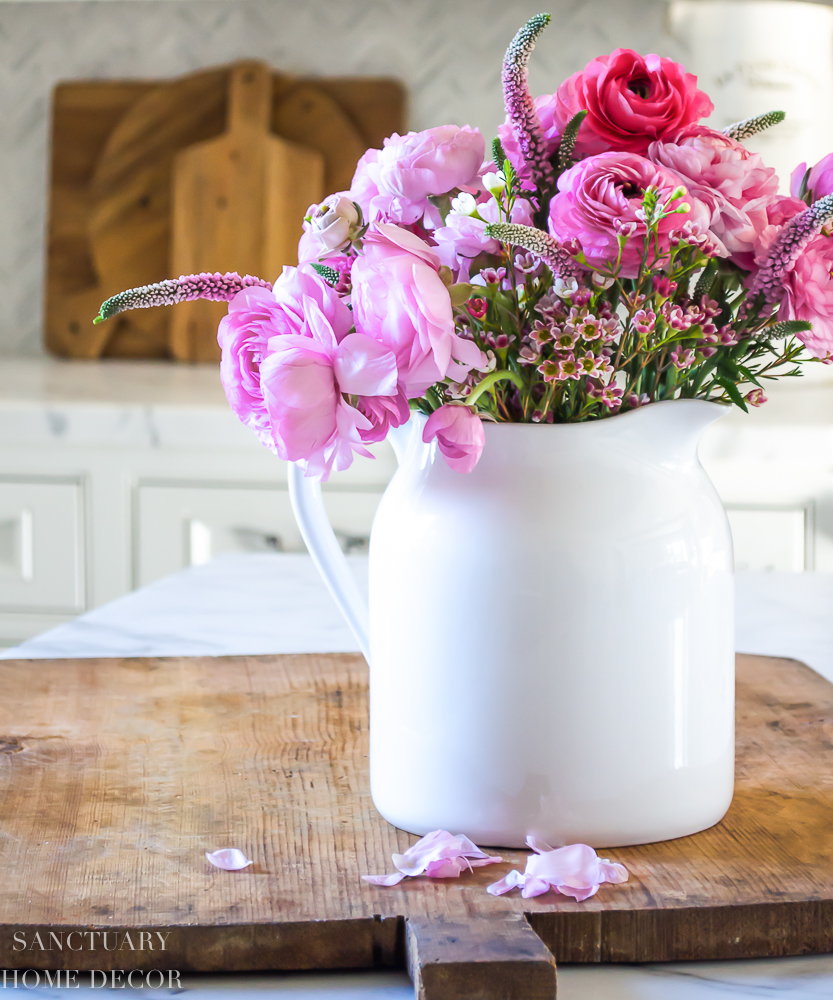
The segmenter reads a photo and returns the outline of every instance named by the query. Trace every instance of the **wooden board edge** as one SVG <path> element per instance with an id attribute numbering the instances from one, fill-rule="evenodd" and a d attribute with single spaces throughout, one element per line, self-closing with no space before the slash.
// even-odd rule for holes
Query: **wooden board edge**
<path id="1" fill-rule="evenodd" d="M 558 912 L 531 912 L 526 915 L 528 922 L 558 962 L 581 963 L 653 962 L 766 958 L 833 953 L 833 899 L 673 909 L 660 908 L 616 911 Z"/>
<path id="2" fill-rule="evenodd" d="M 302 971 L 329 969 L 356 969 L 404 967 L 404 917 L 373 916 L 353 919 L 313 919 L 283 923 L 220 923 L 209 926 L 88 926 L 0 925 L 0 969 L 91 970 L 176 970 L 183 972 Z"/>
<path id="3" fill-rule="evenodd" d="M 522 914 L 514 915 L 475 919 L 464 922 L 424 918 L 408 918 L 406 941 L 407 967 L 414 986 L 417 1000 L 528 1000 L 554 1000 L 556 993 L 556 961 Z"/>

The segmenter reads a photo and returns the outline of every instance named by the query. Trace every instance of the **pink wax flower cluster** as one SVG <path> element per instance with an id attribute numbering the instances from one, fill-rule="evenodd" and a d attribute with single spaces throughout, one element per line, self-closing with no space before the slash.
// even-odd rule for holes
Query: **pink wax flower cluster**
<path id="1" fill-rule="evenodd" d="M 118 294 L 102 306 L 102 321 L 124 310 L 205 297 L 230 303 L 220 327 L 221 379 L 232 409 L 266 446 L 321 480 L 347 467 L 407 420 L 418 421 L 426 448 L 461 474 L 475 473 L 493 422 L 570 423 L 609 418 L 664 399 L 699 398 L 748 408 L 764 403 L 766 381 L 798 372 L 797 362 L 833 359 L 833 153 L 792 173 L 790 196 L 779 193 L 779 177 L 744 141 L 785 117 L 776 110 L 719 130 L 708 122 L 713 103 L 683 66 L 668 58 L 621 48 L 599 57 L 545 95 L 530 94 L 527 67 L 537 39 L 551 18 L 542 14 L 528 20 L 508 46 L 501 73 L 506 118 L 489 150 L 479 130 L 468 125 L 444 125 L 390 137 L 360 157 L 349 190 L 332 193 L 307 210 L 295 267 L 286 267 L 275 283 L 234 273 L 190 275 Z"/>

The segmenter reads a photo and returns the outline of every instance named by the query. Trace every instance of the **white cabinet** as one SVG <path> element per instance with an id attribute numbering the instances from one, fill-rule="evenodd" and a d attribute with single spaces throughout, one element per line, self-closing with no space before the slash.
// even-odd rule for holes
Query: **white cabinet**
<path id="1" fill-rule="evenodd" d="M 291 509 L 287 490 L 283 484 L 267 483 L 239 484 L 163 481 L 143 481 L 136 486 L 134 507 L 135 585 L 140 586 L 190 565 L 199 565 L 220 554 L 231 552 L 304 552 L 304 546 Z M 355 553 L 366 552 L 373 518 L 381 495 L 381 487 L 328 488 L 324 486 L 324 500 L 334 528 L 345 551 Z"/>
<path id="2" fill-rule="evenodd" d="M 75 614 L 85 609 L 84 536 L 83 486 L 81 482 L 56 478 L 26 478 L 0 475 L 0 608 L 9 612 L 38 612 L 48 614 Z"/>

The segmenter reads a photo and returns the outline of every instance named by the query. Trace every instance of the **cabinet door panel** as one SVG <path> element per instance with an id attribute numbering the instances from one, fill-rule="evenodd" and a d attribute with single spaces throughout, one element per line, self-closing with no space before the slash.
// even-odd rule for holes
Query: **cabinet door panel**
<path id="1" fill-rule="evenodd" d="M 293 516 L 287 490 L 280 486 L 232 486 L 179 483 L 144 483 L 138 487 L 134 519 L 135 539 L 135 586 L 142 586 L 185 567 L 203 563 L 217 555 L 232 552 L 304 552 L 305 548 Z M 324 491 L 325 505 L 343 549 L 352 552 L 366 551 L 372 521 L 382 490 L 330 490 Z"/>
<path id="2" fill-rule="evenodd" d="M 79 482 L 36 480 L 22 480 L 0 480 L 0 610 L 67 613 L 84 611 L 85 603 L 83 536 L 83 489 Z"/>

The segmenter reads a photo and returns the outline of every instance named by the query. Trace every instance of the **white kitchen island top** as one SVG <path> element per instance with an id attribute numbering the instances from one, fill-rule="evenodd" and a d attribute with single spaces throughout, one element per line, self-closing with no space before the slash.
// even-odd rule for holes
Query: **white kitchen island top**
<path id="1" fill-rule="evenodd" d="M 307 555 L 230 555 L 170 576 L 5 652 L 3 658 L 48 658 L 105 656 L 223 655 L 315 651 L 345 651 L 358 649 Z M 800 1000 L 833 996 L 833 955 L 740 961 L 675 963 L 651 965 L 558 966 L 558 1000 L 725 1000 L 748 997 Z M 737 647 L 739 651 L 801 659 L 833 681 L 833 574 L 739 573 L 737 583 Z M 182 984 L 194 1000 L 222 1000 L 233 995 L 255 1000 L 276 996 L 283 1000 L 412 1000 L 413 989 L 405 973 L 381 972 L 183 976 Z M 361 586 L 366 586 L 366 558 L 355 557 L 350 561 Z M 35 987 L 35 993 L 56 995 L 55 989 Z"/>

